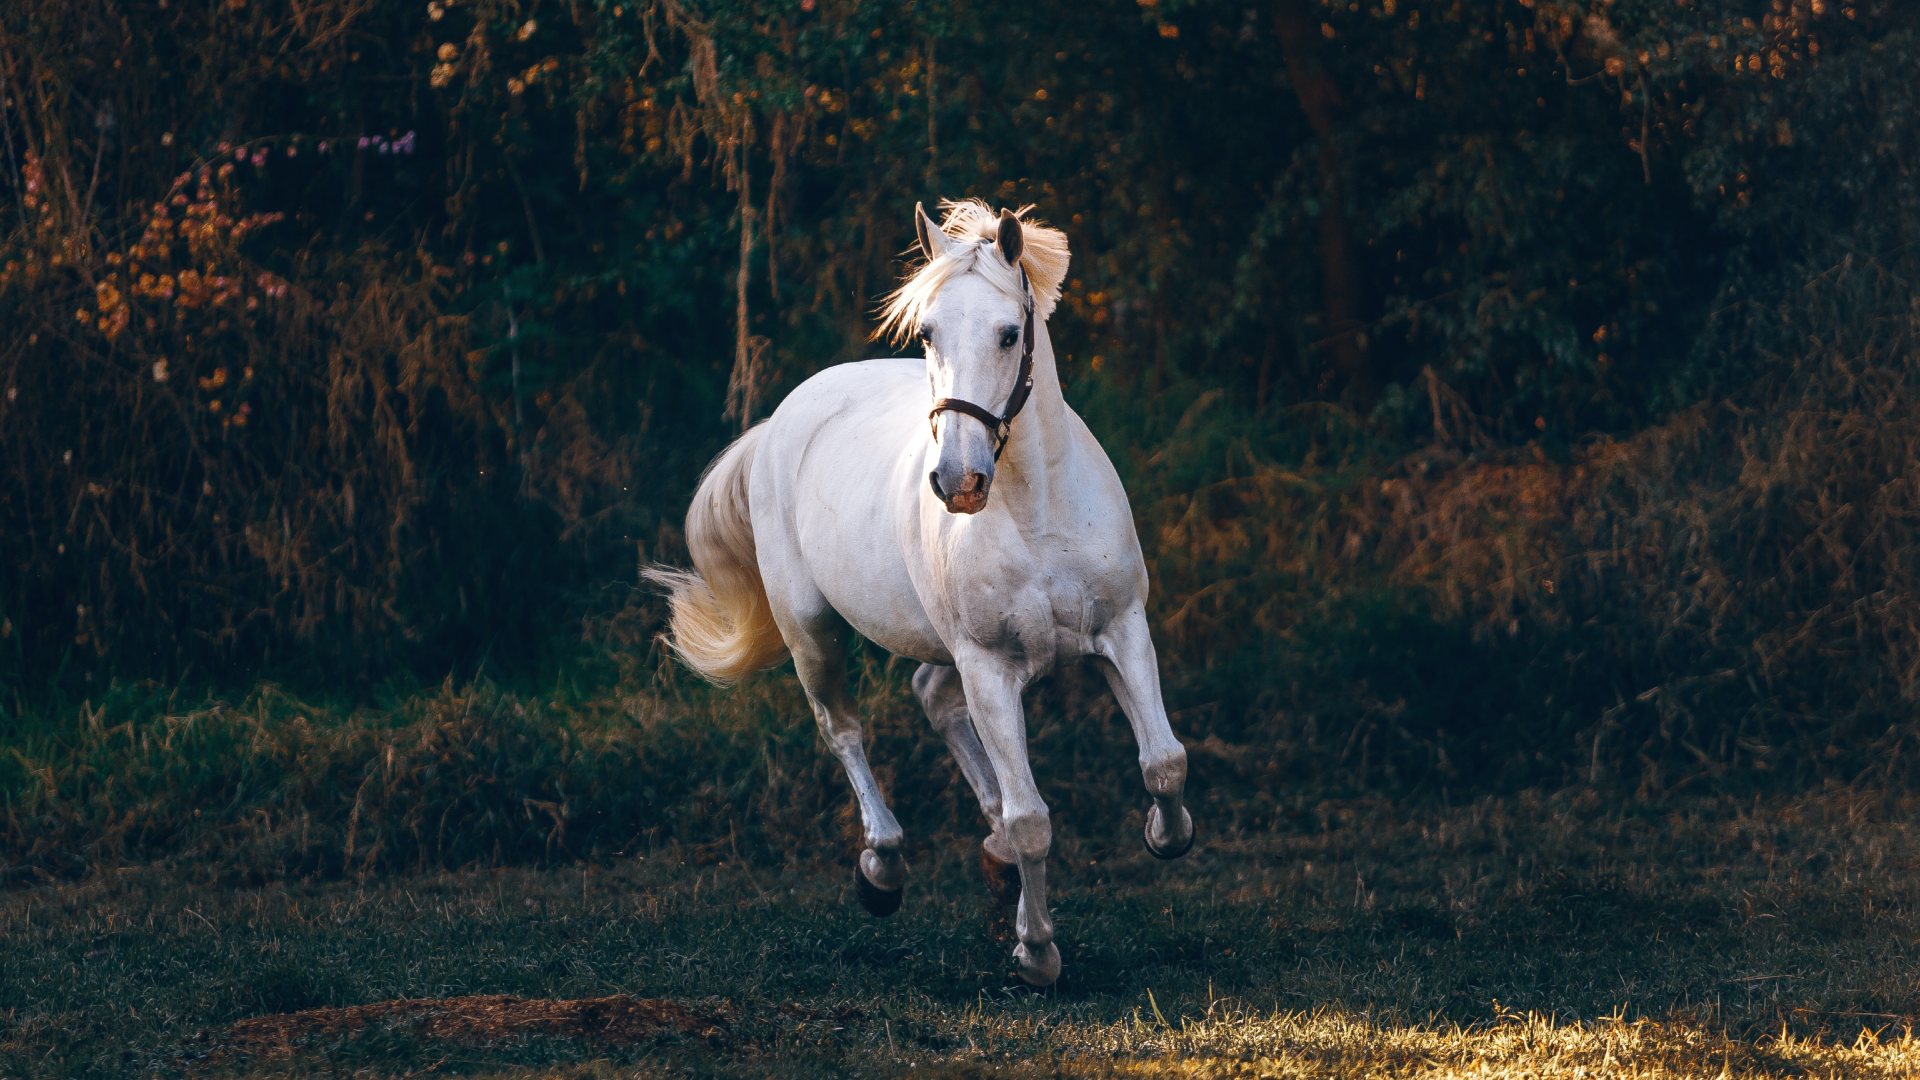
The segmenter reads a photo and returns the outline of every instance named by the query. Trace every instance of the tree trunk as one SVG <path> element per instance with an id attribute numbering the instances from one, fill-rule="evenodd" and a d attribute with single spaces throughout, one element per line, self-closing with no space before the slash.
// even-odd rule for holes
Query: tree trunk
<path id="1" fill-rule="evenodd" d="M 1320 249 L 1326 345 L 1333 353 L 1334 366 L 1345 380 L 1347 396 L 1362 410 L 1370 408 L 1379 392 L 1362 325 L 1363 291 L 1358 266 L 1358 256 L 1346 210 L 1335 124 L 1344 106 L 1339 91 L 1315 55 L 1320 32 L 1305 0 L 1276 0 L 1274 26 L 1291 86 L 1317 140 L 1322 202 L 1320 217 Z"/>

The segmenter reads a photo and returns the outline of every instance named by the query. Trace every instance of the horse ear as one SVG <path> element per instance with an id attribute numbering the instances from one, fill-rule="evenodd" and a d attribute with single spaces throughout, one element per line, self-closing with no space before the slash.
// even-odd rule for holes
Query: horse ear
<path id="1" fill-rule="evenodd" d="M 997 245 L 1009 266 L 1016 266 L 1022 253 L 1024 243 L 1022 231 L 1019 221 L 1012 212 L 1003 208 L 998 220 Z"/>
<path id="2" fill-rule="evenodd" d="M 922 204 L 916 201 L 915 222 L 918 243 L 925 257 L 929 260 L 935 259 L 946 251 L 950 240 L 925 212 Z"/>

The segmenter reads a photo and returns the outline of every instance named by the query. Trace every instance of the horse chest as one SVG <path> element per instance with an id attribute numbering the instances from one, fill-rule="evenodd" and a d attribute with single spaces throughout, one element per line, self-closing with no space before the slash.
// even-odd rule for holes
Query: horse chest
<path id="1" fill-rule="evenodd" d="M 967 637 L 985 647 L 1022 655 L 1036 674 L 1057 662 L 1091 654 L 1099 632 L 1138 595 L 1139 564 L 1082 536 L 1042 538 L 1021 548 L 1016 557 L 992 560 L 979 574 L 955 577 L 955 612 Z"/>

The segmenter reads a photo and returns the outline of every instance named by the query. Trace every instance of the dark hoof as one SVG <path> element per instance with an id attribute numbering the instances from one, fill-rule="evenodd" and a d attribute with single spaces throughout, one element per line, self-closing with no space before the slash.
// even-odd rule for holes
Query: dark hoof
<path id="1" fill-rule="evenodd" d="M 856 889 L 856 894 L 861 905 L 870 915 L 877 917 L 888 917 L 897 912 L 901 906 L 904 889 L 899 889 L 890 891 L 881 889 L 870 883 L 856 862 L 854 869 L 854 878 Z"/>
<path id="2" fill-rule="evenodd" d="M 980 865 L 990 893 L 995 901 L 1004 906 L 1012 906 L 1018 902 L 1021 889 L 1021 881 L 1017 863 L 1004 861 L 993 855 L 983 844 L 980 849 Z"/>
<path id="3" fill-rule="evenodd" d="M 1051 942 L 1034 951 L 1024 944 L 1017 945 L 1014 953 L 1016 977 L 1028 987 L 1039 990 L 1051 987 L 1058 981 L 1061 971 L 1061 957 L 1057 946 Z"/>
<path id="4" fill-rule="evenodd" d="M 1183 843 L 1165 848 L 1157 847 L 1152 839 L 1161 820 L 1160 807 L 1156 804 L 1149 809 L 1147 825 L 1143 835 L 1144 845 L 1151 855 L 1162 860 L 1173 860 L 1186 855 L 1192 848 L 1196 831 L 1193 826 L 1190 813 L 1183 807 L 1181 813 L 1185 827 L 1185 838 Z"/>

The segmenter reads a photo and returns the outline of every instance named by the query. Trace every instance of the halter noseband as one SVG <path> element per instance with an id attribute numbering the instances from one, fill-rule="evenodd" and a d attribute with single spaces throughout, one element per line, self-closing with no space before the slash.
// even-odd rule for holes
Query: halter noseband
<path id="1" fill-rule="evenodd" d="M 954 411 L 974 417 L 986 425 L 994 443 L 994 461 L 998 461 L 1009 438 L 1011 423 L 1027 403 L 1033 387 L 1034 307 L 1033 292 L 1025 271 L 1021 266 L 1020 272 L 1024 301 L 1023 349 L 1016 384 L 1008 399 L 1005 413 L 997 415 L 977 404 L 958 398 L 942 398 L 936 401 L 928 415 L 930 430 L 934 439 L 938 441 L 937 416 L 944 411 Z"/>

